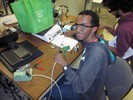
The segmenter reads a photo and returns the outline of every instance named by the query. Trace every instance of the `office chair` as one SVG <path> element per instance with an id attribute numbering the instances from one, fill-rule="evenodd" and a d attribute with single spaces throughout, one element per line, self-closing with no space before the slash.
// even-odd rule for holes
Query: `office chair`
<path id="1" fill-rule="evenodd" d="M 125 60 L 121 58 L 117 58 L 115 63 L 108 66 L 108 70 L 107 79 L 105 83 L 106 91 L 107 91 L 107 95 L 109 99 L 110 100 L 121 100 L 131 89 L 133 85 L 133 75 L 132 71 L 130 67 Z"/>

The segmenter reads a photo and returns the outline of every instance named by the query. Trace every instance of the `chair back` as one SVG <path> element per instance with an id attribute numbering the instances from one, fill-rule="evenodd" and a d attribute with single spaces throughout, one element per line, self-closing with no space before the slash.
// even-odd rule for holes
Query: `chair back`
<path id="1" fill-rule="evenodd" d="M 133 84 L 133 74 L 130 67 L 129 66 L 125 60 L 121 58 L 117 58 L 115 63 L 109 65 L 108 68 L 107 81 L 106 79 L 105 85 L 107 92 L 107 93 L 109 100 L 121 100 L 128 92 L 131 88 Z"/>

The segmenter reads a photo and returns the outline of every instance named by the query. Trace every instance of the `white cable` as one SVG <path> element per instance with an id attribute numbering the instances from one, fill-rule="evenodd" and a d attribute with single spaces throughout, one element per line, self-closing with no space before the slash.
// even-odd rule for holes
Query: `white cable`
<path id="1" fill-rule="evenodd" d="M 51 79 L 54 79 L 53 78 L 54 70 L 57 63 L 55 62 L 52 68 L 51 77 Z M 54 81 L 51 80 L 51 85 L 50 92 L 48 99 L 49 100 L 52 92 L 52 82 Z"/>
<path id="2" fill-rule="evenodd" d="M 60 94 L 61 100 L 62 100 L 62 96 L 61 91 L 57 83 L 55 82 L 57 81 L 55 81 L 51 78 L 47 76 L 43 75 L 35 74 L 31 76 L 35 77 L 33 76 L 38 77 L 43 77 L 48 79 L 54 82 L 58 89 Z M 56 65 L 56 64 L 55 63 L 55 65 Z"/>

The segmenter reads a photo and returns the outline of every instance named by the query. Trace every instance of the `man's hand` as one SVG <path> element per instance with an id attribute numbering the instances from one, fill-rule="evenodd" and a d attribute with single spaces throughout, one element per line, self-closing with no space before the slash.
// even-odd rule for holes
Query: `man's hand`
<path id="1" fill-rule="evenodd" d="M 112 47 L 113 46 L 108 46 L 109 48 L 112 52 L 112 54 L 113 52 L 116 56 L 117 54 L 116 48 Z"/>
<path id="2" fill-rule="evenodd" d="M 102 25 L 101 25 L 97 28 L 99 29 L 103 29 L 107 27 L 108 26 Z"/>
<path id="3" fill-rule="evenodd" d="M 67 63 L 64 56 L 60 53 L 57 53 L 55 56 L 55 62 L 63 66 L 67 65 Z"/>
<path id="4" fill-rule="evenodd" d="M 69 30 L 65 32 L 64 31 L 64 36 L 69 37 L 75 34 L 77 32 L 73 30 Z"/>

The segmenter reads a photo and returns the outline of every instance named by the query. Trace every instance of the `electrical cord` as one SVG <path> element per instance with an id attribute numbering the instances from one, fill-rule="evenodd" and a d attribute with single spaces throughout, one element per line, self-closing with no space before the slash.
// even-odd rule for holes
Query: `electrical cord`
<path id="1" fill-rule="evenodd" d="M 61 100 L 62 100 L 62 96 L 61 91 L 57 83 L 55 82 L 57 81 L 55 81 L 51 78 L 47 76 L 38 74 L 31 75 L 34 77 L 43 77 L 48 79 L 54 82 L 58 89 L 60 94 Z"/>
<path id="2" fill-rule="evenodd" d="M 51 77 L 51 79 L 53 79 L 54 70 L 57 63 L 55 62 L 52 68 Z M 51 86 L 50 93 L 48 99 L 49 100 L 52 93 L 52 85 L 53 81 L 51 80 Z"/>
<path id="3" fill-rule="evenodd" d="M 68 17 L 67 13 L 69 12 L 69 8 L 65 5 L 62 5 L 58 7 L 63 7 L 67 9 L 65 13 L 65 16 Z"/>

